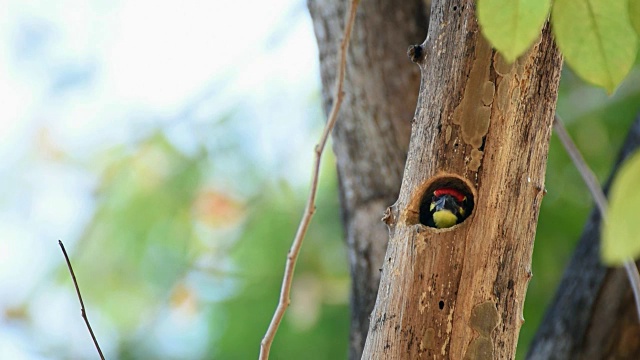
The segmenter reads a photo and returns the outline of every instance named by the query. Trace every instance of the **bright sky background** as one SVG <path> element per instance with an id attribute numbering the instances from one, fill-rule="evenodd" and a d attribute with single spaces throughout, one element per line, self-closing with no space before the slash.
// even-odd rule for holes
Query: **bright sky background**
<path id="1" fill-rule="evenodd" d="M 93 212 L 92 192 L 96 184 L 98 167 L 91 164 L 97 155 L 114 145 L 132 143 L 144 136 L 151 125 L 175 126 L 169 133 L 170 138 L 185 151 L 193 150 L 193 134 L 185 134 L 179 121 L 187 104 L 204 99 L 202 108 L 190 116 L 193 121 L 207 123 L 231 112 L 242 122 L 237 133 L 245 139 L 247 153 L 277 176 L 306 185 L 313 141 L 309 136 L 319 109 L 308 109 L 309 97 L 318 95 L 319 86 L 317 53 L 311 22 L 303 0 L 243 1 L 188 0 L 177 2 L 139 0 L 135 1 L 79 0 L 40 1 L 2 0 L 0 15 L 0 234 L 0 311 L 34 296 L 33 292 L 45 276 L 63 261 L 57 245 L 59 237 L 71 249 Z M 36 327 L 55 341 L 68 341 L 80 358 L 95 357 L 91 342 L 69 341 L 68 334 L 84 340 L 86 334 L 73 293 L 45 293 L 35 300 Z M 4 318 L 0 324 L 0 359 L 38 359 L 24 330 Z M 60 152 L 73 158 L 63 164 L 51 160 Z M 202 141 L 213 141 L 226 134 L 202 134 Z M 290 149 L 306 147 L 310 150 L 301 154 Z"/>

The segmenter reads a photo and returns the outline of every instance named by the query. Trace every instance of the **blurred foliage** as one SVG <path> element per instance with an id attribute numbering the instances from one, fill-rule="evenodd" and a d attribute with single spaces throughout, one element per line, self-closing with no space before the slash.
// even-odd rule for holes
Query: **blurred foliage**
<path id="1" fill-rule="evenodd" d="M 601 87 L 612 93 L 623 80 L 634 65 L 638 47 L 638 37 L 632 26 L 639 28 L 637 12 L 640 8 L 636 5 L 631 5 L 635 1 L 624 1 L 612 2 L 605 0 L 554 0 L 550 19 L 549 12 L 552 3 L 548 0 L 521 0 L 515 1 L 493 0 L 480 0 L 477 5 L 478 20 L 483 34 L 493 48 L 497 49 L 510 64 L 528 50 L 537 39 L 544 24 L 549 19 L 556 43 L 563 55 L 566 63 L 585 81 Z"/>
<path id="2" fill-rule="evenodd" d="M 563 55 L 566 63 L 570 65 L 573 71 L 586 81 L 602 87 L 612 94 L 627 75 L 633 66 L 638 50 L 638 38 L 630 22 L 630 8 L 627 1 L 612 2 L 605 0 L 556 0 L 553 4 L 551 16 L 551 22 L 555 40 Z"/>
<path id="3" fill-rule="evenodd" d="M 625 262 L 637 259 L 640 255 L 640 242 L 637 237 L 640 232 L 640 224 L 637 220 L 640 201 L 640 189 L 638 185 L 640 178 L 640 151 L 636 150 L 634 154 L 629 156 L 618 171 L 612 184 L 609 196 L 609 207 L 607 211 L 607 218 L 602 229 L 601 248 L 602 261 L 609 266 L 622 266 Z"/>
<path id="4" fill-rule="evenodd" d="M 595 207 L 586 186 L 558 139 L 553 135 L 551 140 L 545 185 L 548 192 L 543 200 L 537 229 L 532 268 L 534 275 L 528 287 L 524 311 L 526 321 L 521 330 L 517 355 L 517 359 L 523 359 L 532 338 L 554 293 L 587 219 L 589 212 Z M 583 83 L 573 74 L 565 68 L 563 72 L 558 103 L 558 111 L 567 123 L 567 128 L 587 162 L 603 185 L 606 181 L 627 134 L 628 129 L 640 110 L 640 84 L 629 79 L 625 93 L 611 98 Z M 632 75 L 637 77 L 638 66 Z"/>
<path id="5" fill-rule="evenodd" d="M 274 341 L 271 354 L 272 359 L 335 359 L 346 357 L 349 318 L 346 305 L 348 301 L 348 282 L 345 251 L 343 246 L 335 184 L 335 180 L 327 184 L 325 177 L 325 182 L 319 190 L 318 209 L 299 259 L 292 291 L 292 303 Z M 260 341 L 268 326 L 276 306 L 283 275 L 285 260 L 303 210 L 302 200 L 286 189 L 267 189 L 263 192 L 270 195 L 251 203 L 253 208 L 243 233 L 231 255 L 237 264 L 234 276 L 238 284 L 237 295 L 221 303 L 220 310 L 225 316 L 223 331 L 219 342 L 211 344 L 211 353 L 222 359 L 248 359 L 257 357 Z"/>
<path id="6" fill-rule="evenodd" d="M 97 211 L 75 251 L 79 255 L 75 260 L 76 272 L 92 281 L 81 284 L 86 300 L 100 311 L 100 315 L 106 317 L 123 339 L 131 339 L 144 323 L 170 298 L 173 287 L 184 277 L 199 250 L 192 219 L 192 204 L 196 197 L 206 157 L 202 154 L 189 158 L 175 149 L 161 133 L 155 133 L 131 150 L 122 147 L 111 150 L 112 161 L 103 173 L 100 186 L 96 191 Z"/>
<path id="7" fill-rule="evenodd" d="M 493 48 L 497 49 L 507 62 L 512 63 L 530 48 L 533 42 L 538 39 L 542 28 L 548 18 L 551 5 L 550 0 L 528 0 L 512 1 L 490 0 L 482 0 L 477 2 L 477 18 L 482 32 Z"/>
<path id="8" fill-rule="evenodd" d="M 113 149 L 107 158 L 111 159 L 103 174 L 96 193 L 97 209 L 91 222 L 73 252 L 73 261 L 90 314 L 100 314 L 96 334 L 101 341 L 100 329 L 110 329 L 116 333 L 115 353 L 107 354 L 109 358 L 132 359 L 152 358 L 181 359 L 245 359 L 257 357 L 260 341 L 266 330 L 278 300 L 286 256 L 302 212 L 306 193 L 291 188 L 284 182 L 275 182 L 263 176 L 261 192 L 243 201 L 239 196 L 211 185 L 205 175 L 212 159 L 203 149 L 191 157 L 183 154 L 160 132 L 156 132 L 136 146 Z M 317 201 L 318 209 L 301 255 L 293 288 L 292 303 L 278 333 L 272 352 L 272 359 L 306 358 L 311 359 L 344 358 L 347 352 L 349 279 L 340 220 L 333 158 L 330 153 L 323 168 L 323 179 Z M 197 327 L 198 318 L 206 324 L 195 339 L 174 339 L 183 342 L 168 348 L 161 329 L 169 324 L 172 333 Z M 61 266 L 57 276 L 65 282 L 69 282 L 65 267 Z"/>

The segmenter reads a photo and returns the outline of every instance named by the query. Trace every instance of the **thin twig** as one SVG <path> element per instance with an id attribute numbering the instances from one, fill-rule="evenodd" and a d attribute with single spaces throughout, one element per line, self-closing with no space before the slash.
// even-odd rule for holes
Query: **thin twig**
<path id="1" fill-rule="evenodd" d="M 630 283 L 633 291 L 637 313 L 640 321 L 640 274 L 637 267 L 632 259 L 628 259 L 624 261 L 624 266 Z"/>
<path id="2" fill-rule="evenodd" d="M 569 135 L 560 118 L 556 113 L 554 120 L 554 127 L 559 138 L 565 149 L 582 177 L 590 192 L 600 212 L 603 220 L 607 211 L 607 200 L 596 177 L 589 167 Z"/>
<path id="3" fill-rule="evenodd" d="M 346 66 L 346 57 L 357 8 L 360 0 L 351 0 L 342 40 L 340 44 L 338 70 L 334 95 L 334 102 L 329 117 L 319 141 L 314 150 L 315 154 L 315 160 L 312 175 L 311 186 L 305 210 L 287 257 L 286 264 L 279 302 L 268 329 L 262 340 L 259 359 L 264 360 L 268 359 L 271 346 L 280 323 L 290 302 L 290 292 L 297 258 L 309 225 L 315 210 L 315 200 L 318 186 L 320 166 L 323 152 L 329 136 L 337 120 L 340 108 L 344 95 L 343 88 Z"/>
<path id="4" fill-rule="evenodd" d="M 570 137 L 560 117 L 556 114 L 554 120 L 554 128 L 561 142 L 581 175 L 591 194 L 599 210 L 603 222 L 606 221 L 607 207 L 607 200 L 597 179 L 594 174 L 586 163 L 580 152 Z M 637 267 L 632 259 L 628 259 L 623 263 L 631 286 L 634 294 L 637 313 L 640 321 L 640 274 Z"/>
<path id="5" fill-rule="evenodd" d="M 59 245 L 61 248 L 63 253 L 74 284 L 81 307 L 81 315 L 84 320 L 87 327 L 93 340 L 95 346 L 101 359 L 103 360 L 105 359 L 88 319 L 82 298 L 78 284 L 70 261 L 64 246 L 61 240 L 59 240 Z"/>

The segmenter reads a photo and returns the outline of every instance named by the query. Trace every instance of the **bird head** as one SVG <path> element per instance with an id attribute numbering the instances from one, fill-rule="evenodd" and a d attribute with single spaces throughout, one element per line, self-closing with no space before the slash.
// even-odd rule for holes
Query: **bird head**
<path id="1" fill-rule="evenodd" d="M 430 206 L 430 211 L 431 218 L 428 224 L 438 228 L 449 228 L 463 221 L 467 215 L 467 205 L 466 196 L 457 189 L 449 188 L 440 188 L 442 189 L 435 190 L 432 199 Z"/>

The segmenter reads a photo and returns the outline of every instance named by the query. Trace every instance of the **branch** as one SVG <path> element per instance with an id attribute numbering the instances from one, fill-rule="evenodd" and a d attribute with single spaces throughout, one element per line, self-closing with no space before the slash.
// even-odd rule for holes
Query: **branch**
<path id="1" fill-rule="evenodd" d="M 607 204 L 607 200 L 594 174 L 586 163 L 584 159 L 567 132 L 560 117 L 556 114 L 554 120 L 554 127 L 560 140 L 579 172 L 592 195 L 600 212 L 602 219 L 606 222 Z M 637 313 L 640 321 L 640 275 L 633 259 L 629 259 L 624 262 L 624 266 L 631 286 L 633 291 L 635 300 Z"/>
<path id="2" fill-rule="evenodd" d="M 351 0 L 343 37 L 339 51 L 338 74 L 334 96 L 335 101 L 320 139 L 314 150 L 315 154 L 315 160 L 312 175 L 311 186 L 305 210 L 287 257 L 285 270 L 279 302 L 268 329 L 261 343 L 259 360 L 267 360 L 273 340 L 287 308 L 290 302 L 290 293 L 296 262 L 305 236 L 312 217 L 315 211 L 315 201 L 319 178 L 320 165 L 324 148 L 336 122 L 342 101 L 344 97 L 343 87 L 346 67 L 346 56 L 358 4 L 360 0 Z"/>
<path id="3" fill-rule="evenodd" d="M 84 320 L 87 327 L 93 340 L 95 346 L 101 359 L 103 360 L 105 359 L 88 319 L 82 298 L 80 291 L 73 269 L 66 251 L 64 246 L 61 240 L 59 240 L 59 245 L 61 248 L 63 253 L 74 284 L 81 307 L 81 315 Z"/>

